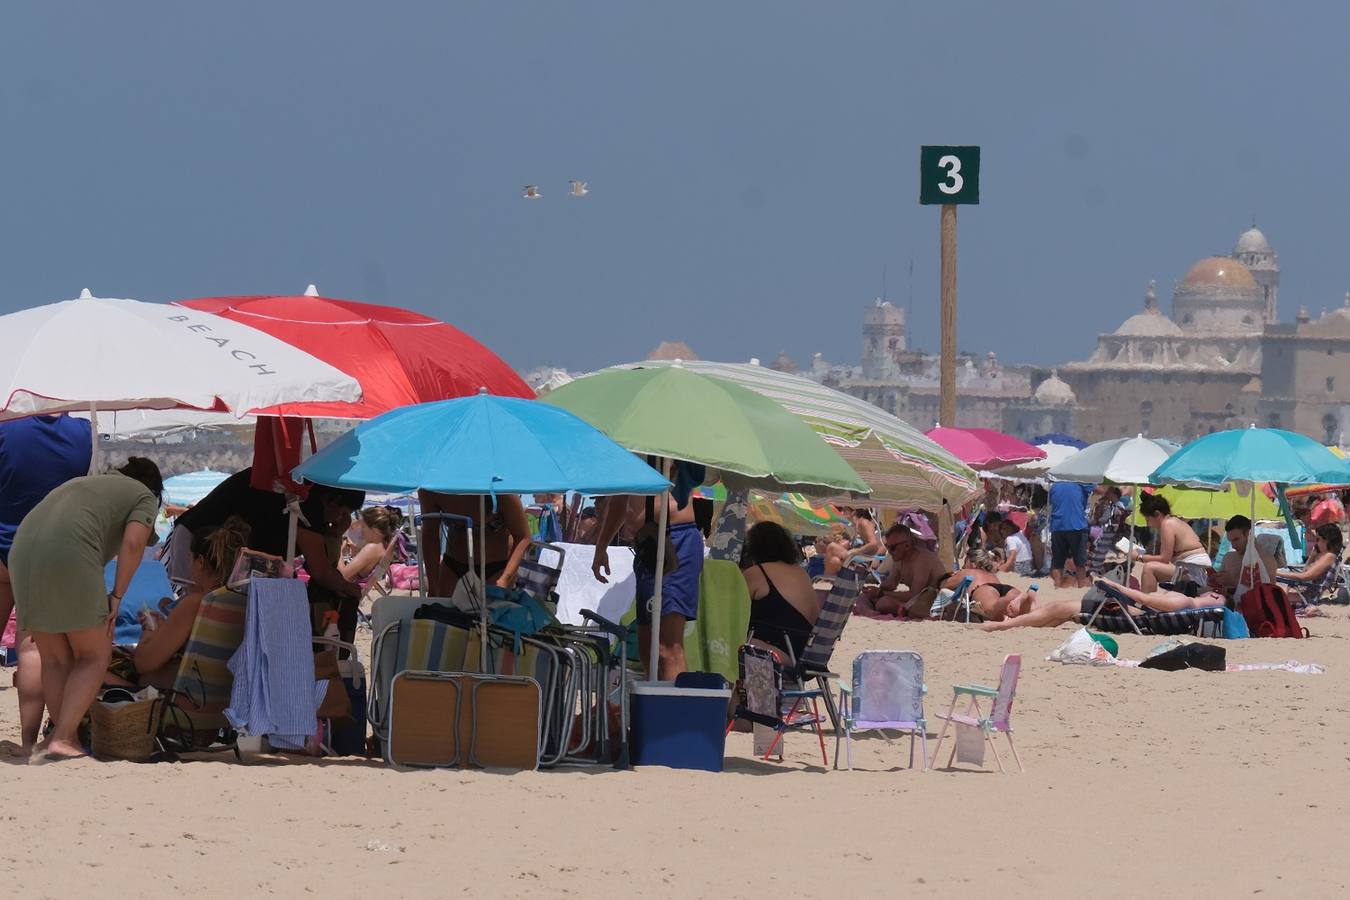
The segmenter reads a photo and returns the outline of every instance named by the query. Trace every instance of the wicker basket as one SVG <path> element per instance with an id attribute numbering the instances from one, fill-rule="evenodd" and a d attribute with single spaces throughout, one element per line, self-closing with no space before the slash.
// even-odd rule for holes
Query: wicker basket
<path id="1" fill-rule="evenodd" d="M 114 705 L 96 702 L 90 707 L 92 752 L 99 757 L 137 761 L 144 761 L 151 758 L 155 749 L 155 739 L 153 719 L 158 709 L 159 700 L 145 700 Z"/>

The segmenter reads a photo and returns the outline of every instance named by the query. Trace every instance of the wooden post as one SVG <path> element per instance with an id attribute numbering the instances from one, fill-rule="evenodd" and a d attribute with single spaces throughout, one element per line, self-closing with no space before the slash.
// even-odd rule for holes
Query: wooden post
<path id="1" fill-rule="evenodd" d="M 941 206 L 940 247 L 941 287 L 941 311 L 940 315 L 941 337 L 939 425 L 956 426 L 956 359 L 957 349 L 956 334 L 957 320 L 956 309 L 957 297 L 956 282 L 957 260 L 957 224 L 956 205 L 946 204 Z"/>

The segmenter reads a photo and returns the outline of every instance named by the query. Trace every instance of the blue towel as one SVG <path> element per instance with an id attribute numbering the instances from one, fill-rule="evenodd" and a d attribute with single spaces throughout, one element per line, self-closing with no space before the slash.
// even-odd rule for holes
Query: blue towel
<path id="1" fill-rule="evenodd" d="M 310 609 L 304 584 L 294 579 L 255 578 L 251 579 L 243 643 L 228 664 L 234 678 L 230 705 L 224 712 L 235 728 L 248 735 L 267 735 L 272 746 L 284 749 L 302 749 L 316 730 L 318 704 L 311 641 Z"/>

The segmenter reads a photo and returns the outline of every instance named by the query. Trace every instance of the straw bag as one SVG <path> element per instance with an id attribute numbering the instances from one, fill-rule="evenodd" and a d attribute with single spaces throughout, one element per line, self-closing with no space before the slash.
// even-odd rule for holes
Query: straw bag
<path id="1" fill-rule="evenodd" d="M 155 753 L 155 716 L 160 699 L 149 699 L 141 701 L 114 703 L 95 702 L 90 708 L 91 728 L 91 742 L 94 756 L 135 761 L 147 761 Z"/>

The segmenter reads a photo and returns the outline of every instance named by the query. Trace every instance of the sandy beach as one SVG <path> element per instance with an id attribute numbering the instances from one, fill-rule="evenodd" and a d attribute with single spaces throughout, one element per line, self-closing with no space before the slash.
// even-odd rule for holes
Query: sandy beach
<path id="1" fill-rule="evenodd" d="M 1326 674 L 1165 672 L 1058 665 L 1044 658 L 1072 630 L 1015 630 L 996 635 L 945 623 L 898 624 L 853 618 L 843 634 L 836 671 L 866 648 L 917 649 L 926 658 L 930 721 L 947 706 L 952 681 L 993 681 L 1005 653 L 1021 652 L 1025 663 L 1013 720 L 1027 773 L 906 770 L 907 742 L 865 737 L 855 744 L 855 772 L 823 771 L 813 736 L 791 733 L 784 764 L 752 760 L 749 735 L 732 735 L 723 775 L 647 768 L 626 772 L 570 770 L 507 775 L 457 771 L 397 772 L 365 759 L 131 764 L 83 760 L 36 768 L 9 765 L 0 788 L 0 867 L 27 896 L 65 896 L 94 887 L 150 897 L 280 895 L 439 897 L 449 895 L 752 897 L 768 894 L 970 896 L 1205 894 L 1342 895 L 1350 878 L 1350 862 L 1323 847 L 1341 828 L 1350 736 L 1344 673 L 1350 670 L 1350 617 L 1335 610 L 1329 617 L 1307 620 L 1313 640 L 1227 642 L 1230 662 L 1314 661 L 1327 666 Z M 0 691 L 0 733 L 17 732 L 13 690 Z M 1120 637 L 1122 655 L 1140 659 L 1158 639 Z"/>

